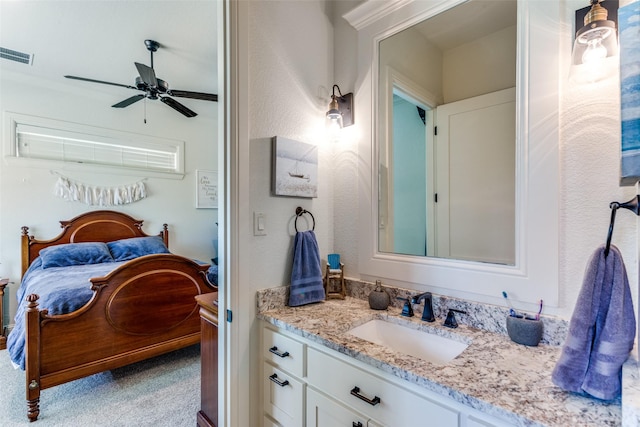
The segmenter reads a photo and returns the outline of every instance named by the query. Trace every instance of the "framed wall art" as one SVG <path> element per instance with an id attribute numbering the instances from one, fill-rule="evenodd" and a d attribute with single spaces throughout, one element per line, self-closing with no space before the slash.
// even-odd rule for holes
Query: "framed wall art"
<path id="1" fill-rule="evenodd" d="M 205 208 L 210 209 L 218 209 L 218 178 L 217 171 L 196 170 L 196 208 L 201 209 Z"/>
<path id="2" fill-rule="evenodd" d="M 272 191 L 274 195 L 313 198 L 317 197 L 318 181 L 318 149 L 316 145 L 306 143 L 276 136 L 273 141 Z"/>

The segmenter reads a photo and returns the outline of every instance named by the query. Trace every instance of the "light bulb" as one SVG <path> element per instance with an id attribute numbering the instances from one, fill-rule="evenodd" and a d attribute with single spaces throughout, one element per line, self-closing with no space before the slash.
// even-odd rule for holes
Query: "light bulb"
<path id="1" fill-rule="evenodd" d="M 598 37 L 588 41 L 588 45 L 585 51 L 582 56 L 582 64 L 591 64 L 595 62 L 599 61 L 607 57 L 607 49 L 603 46 L 602 42 L 602 38 Z"/>
<path id="2" fill-rule="evenodd" d="M 328 123 L 328 130 L 327 128 L 329 140 L 332 142 L 338 142 L 340 139 L 340 132 L 342 127 L 339 119 L 331 119 Z"/>

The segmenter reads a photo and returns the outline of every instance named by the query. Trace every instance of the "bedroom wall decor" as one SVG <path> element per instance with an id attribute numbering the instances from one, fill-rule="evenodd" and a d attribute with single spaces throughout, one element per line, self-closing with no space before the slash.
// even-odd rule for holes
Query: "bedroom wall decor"
<path id="1" fill-rule="evenodd" d="M 131 184 L 110 187 L 89 185 L 78 181 L 72 180 L 55 172 L 54 174 L 59 175 L 55 185 L 55 195 L 67 201 L 78 201 L 93 206 L 111 206 L 129 204 L 143 199 L 147 197 L 146 187 L 143 179 Z"/>
<path id="2" fill-rule="evenodd" d="M 620 76 L 621 98 L 621 185 L 635 185 L 640 179 L 640 46 L 637 41 L 640 37 L 640 2 L 635 2 L 619 9 L 620 49 Z"/>
<path id="3" fill-rule="evenodd" d="M 201 208 L 214 209 L 218 209 L 218 180 L 217 171 L 197 170 L 196 173 L 196 208 L 201 209 Z"/>
<path id="4" fill-rule="evenodd" d="M 313 198 L 317 198 L 318 178 L 318 148 L 314 145 L 277 136 L 273 140 L 272 190 L 274 195 Z"/>

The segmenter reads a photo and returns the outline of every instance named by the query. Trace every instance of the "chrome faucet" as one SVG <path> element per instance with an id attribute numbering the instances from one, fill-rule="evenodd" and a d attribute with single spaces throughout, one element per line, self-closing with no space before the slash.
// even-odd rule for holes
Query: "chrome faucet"
<path id="1" fill-rule="evenodd" d="M 411 302 L 413 304 L 419 304 L 424 299 L 425 303 L 424 304 L 424 308 L 422 316 L 422 320 L 429 322 L 434 322 L 435 318 L 433 313 L 432 300 L 432 295 L 430 292 L 426 292 L 412 297 Z"/>

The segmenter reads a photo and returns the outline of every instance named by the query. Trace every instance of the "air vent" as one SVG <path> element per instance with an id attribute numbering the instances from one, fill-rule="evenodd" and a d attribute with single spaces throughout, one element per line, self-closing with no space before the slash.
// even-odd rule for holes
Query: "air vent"
<path id="1" fill-rule="evenodd" d="M 13 61 L 31 65 L 33 60 L 33 55 L 1 47 L 0 48 L 0 58 L 7 59 Z"/>

